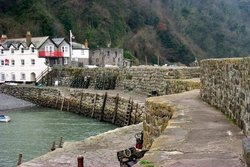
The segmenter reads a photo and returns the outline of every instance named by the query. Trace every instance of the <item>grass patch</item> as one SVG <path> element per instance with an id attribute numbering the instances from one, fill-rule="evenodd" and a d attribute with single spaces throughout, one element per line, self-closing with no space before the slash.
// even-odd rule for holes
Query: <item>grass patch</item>
<path id="1" fill-rule="evenodd" d="M 154 167 L 154 164 L 151 162 L 147 160 L 141 160 L 140 159 L 139 164 L 144 166 L 145 167 Z"/>

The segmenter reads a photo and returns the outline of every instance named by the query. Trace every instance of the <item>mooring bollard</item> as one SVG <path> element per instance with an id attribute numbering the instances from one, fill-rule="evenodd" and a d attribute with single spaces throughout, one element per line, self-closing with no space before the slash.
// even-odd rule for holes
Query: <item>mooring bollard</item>
<path id="1" fill-rule="evenodd" d="M 63 146 L 63 137 L 60 137 L 59 146 L 59 148 L 62 148 Z"/>
<path id="2" fill-rule="evenodd" d="M 55 142 L 54 140 L 51 148 L 51 151 L 54 151 L 56 149 L 55 146 Z"/>
<path id="3" fill-rule="evenodd" d="M 17 166 L 21 165 L 22 161 L 22 154 L 19 154 L 18 159 Z"/>
<path id="4" fill-rule="evenodd" d="M 78 156 L 77 161 L 78 163 L 78 167 L 84 167 L 84 157 L 82 156 Z"/>

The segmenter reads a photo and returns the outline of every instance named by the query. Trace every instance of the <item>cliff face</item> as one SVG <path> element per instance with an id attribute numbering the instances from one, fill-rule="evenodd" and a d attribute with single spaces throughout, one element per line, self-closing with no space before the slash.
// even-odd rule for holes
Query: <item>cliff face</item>
<path id="1" fill-rule="evenodd" d="M 69 31 L 71 28 L 77 42 L 82 42 L 87 38 L 90 43 L 90 48 L 105 47 L 111 44 L 111 47 L 120 47 L 125 48 L 125 52 L 128 57 L 132 57 L 138 63 L 144 64 L 145 60 L 152 64 L 157 64 L 158 58 L 161 64 L 172 62 L 179 62 L 187 64 L 191 63 L 196 58 L 242 56 L 250 53 L 249 44 L 250 39 L 249 28 L 250 22 L 249 18 L 250 12 L 248 6 L 250 6 L 250 1 L 246 0 L 209 0 L 205 2 L 200 0 L 180 0 L 176 1 L 172 0 L 118 0 L 114 1 L 92 0 L 10 0 L 8 1 L 0 0 L 0 33 L 8 34 L 8 37 L 23 37 L 27 30 L 31 31 L 34 36 L 48 35 L 53 37 L 60 36 L 69 36 Z"/>

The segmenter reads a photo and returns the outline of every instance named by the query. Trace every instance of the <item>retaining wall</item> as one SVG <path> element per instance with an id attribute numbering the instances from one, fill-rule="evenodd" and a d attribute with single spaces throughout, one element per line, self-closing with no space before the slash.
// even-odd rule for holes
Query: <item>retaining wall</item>
<path id="1" fill-rule="evenodd" d="M 155 67 L 141 66 L 143 67 L 121 68 L 96 68 L 92 69 L 84 68 L 73 68 L 55 69 L 51 73 L 52 76 L 47 78 L 52 80 L 48 83 L 53 83 L 57 80 L 59 80 L 62 86 L 70 86 L 75 76 L 89 76 L 90 80 L 90 87 L 94 88 L 97 82 L 97 78 L 102 75 L 111 76 L 117 77 L 116 82 L 116 88 L 123 89 L 146 94 L 152 91 L 157 91 L 161 95 L 176 93 L 187 91 L 199 88 L 199 79 L 193 80 L 193 78 L 199 78 L 200 70 L 196 67 L 192 68 L 182 67 Z"/>
<path id="2" fill-rule="evenodd" d="M 117 114 L 115 117 L 116 96 L 107 95 L 106 104 L 102 115 L 102 110 L 104 98 L 105 94 L 98 94 L 82 92 L 80 89 L 70 89 L 70 96 L 66 97 L 62 96 L 62 93 L 58 89 L 54 88 L 40 88 L 20 85 L 18 86 L 2 85 L 0 88 L 0 92 L 25 100 L 26 100 L 41 106 L 53 108 L 61 110 L 66 111 L 74 112 L 85 116 L 94 118 L 121 126 L 127 125 L 128 121 L 127 111 L 130 104 L 128 99 L 121 97 L 117 97 L 119 98 L 117 108 Z M 130 124 L 136 124 L 142 121 L 143 113 L 144 109 L 144 105 L 136 103 L 134 100 L 132 107 L 130 121 L 129 119 Z"/>
<path id="3" fill-rule="evenodd" d="M 171 103 L 172 102 L 166 101 L 162 101 L 161 99 L 157 98 L 147 98 L 145 104 L 147 112 L 146 117 L 143 122 L 143 130 L 144 134 L 143 145 L 144 149 L 150 149 L 151 146 L 156 138 L 157 138 L 161 135 L 168 125 L 168 121 L 172 118 L 173 113 L 176 109 L 176 106 Z"/>
<path id="4" fill-rule="evenodd" d="M 239 127 L 243 129 L 246 135 L 249 135 L 250 121 L 250 68 L 250 58 L 236 58 L 232 59 L 217 59 L 205 60 L 201 61 L 201 98 L 213 106 L 217 107 L 231 119 L 236 122 Z"/>

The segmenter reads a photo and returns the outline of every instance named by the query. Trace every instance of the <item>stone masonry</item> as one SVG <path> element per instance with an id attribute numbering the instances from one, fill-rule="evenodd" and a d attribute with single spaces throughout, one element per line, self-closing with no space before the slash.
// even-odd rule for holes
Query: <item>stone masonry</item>
<path id="1" fill-rule="evenodd" d="M 241 128 L 242 128 L 247 136 L 249 136 L 250 124 L 250 86 L 250 78 L 249 80 L 250 72 L 250 58 L 233 58 L 231 59 L 219 59 L 203 60 L 201 63 L 201 96 L 203 100 L 216 107 L 220 109 L 224 113 Z"/>
<path id="2" fill-rule="evenodd" d="M 200 69 L 196 67 L 195 68 L 179 67 L 163 67 L 141 66 L 143 67 L 121 68 L 96 68 L 92 69 L 84 68 L 78 68 L 59 69 L 55 69 L 49 74 L 53 75 L 46 78 L 52 81 L 48 82 L 52 84 L 57 80 L 61 82 L 61 86 L 70 86 L 75 77 L 84 76 L 88 76 L 90 79 L 90 88 L 94 88 L 97 81 L 98 76 L 104 75 L 108 76 L 112 76 L 116 77 L 116 89 L 128 90 L 139 93 L 147 94 L 152 91 L 158 91 L 159 95 L 163 95 L 175 93 L 179 93 L 200 88 L 199 77 L 200 73 Z"/>
<path id="3" fill-rule="evenodd" d="M 112 95 L 107 95 L 106 106 L 105 104 L 103 115 L 102 110 L 104 99 L 104 93 L 95 93 L 85 92 L 79 89 L 72 89 L 64 88 L 64 90 L 59 89 L 55 88 L 41 88 L 26 86 L 18 85 L 20 86 L 14 86 L 4 85 L 0 87 L 0 92 L 25 100 L 29 101 L 33 103 L 41 106 L 53 108 L 61 110 L 66 111 L 74 112 L 85 116 L 94 118 L 121 126 L 127 125 L 126 121 L 129 102 L 128 98 L 119 97 L 117 108 L 116 116 L 115 117 L 116 96 Z M 144 113 L 144 105 L 134 100 L 131 111 L 131 116 L 129 119 L 130 124 L 136 124 L 142 121 Z"/>
<path id="4" fill-rule="evenodd" d="M 171 118 L 174 112 L 176 107 L 169 102 L 159 100 L 155 100 L 155 98 L 147 98 L 146 101 L 145 105 L 146 107 L 146 119 L 144 119 L 143 124 L 143 134 L 144 132 L 143 147 L 145 149 L 150 149 L 151 146 L 155 139 L 159 137 L 163 132 L 168 125 L 168 122 Z"/>

